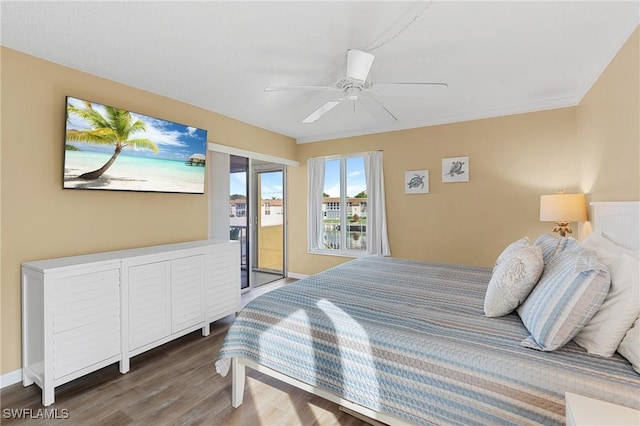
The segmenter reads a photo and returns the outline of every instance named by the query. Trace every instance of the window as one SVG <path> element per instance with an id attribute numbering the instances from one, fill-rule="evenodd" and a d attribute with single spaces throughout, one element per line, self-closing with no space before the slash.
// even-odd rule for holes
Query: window
<path id="1" fill-rule="evenodd" d="M 308 246 L 310 253 L 333 254 L 344 256 L 360 256 L 366 254 L 391 255 L 387 234 L 384 189 L 384 177 L 381 151 L 360 154 L 308 159 Z"/>
<path id="2" fill-rule="evenodd" d="M 320 245 L 317 251 L 324 251 L 339 254 L 345 254 L 358 255 L 366 252 L 367 232 L 366 228 L 367 220 L 366 214 L 361 211 L 360 206 L 361 202 L 366 202 L 366 183 L 364 167 L 364 158 L 360 156 L 324 159 L 324 180 L 322 190 L 322 224 L 319 239 Z"/>

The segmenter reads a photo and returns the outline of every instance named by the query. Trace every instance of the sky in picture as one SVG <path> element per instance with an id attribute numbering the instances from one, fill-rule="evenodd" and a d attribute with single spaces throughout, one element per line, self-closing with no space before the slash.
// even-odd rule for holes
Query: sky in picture
<path id="1" fill-rule="evenodd" d="M 364 169 L 364 162 L 362 157 L 351 157 L 346 159 L 346 175 L 347 197 L 354 197 L 361 192 L 366 190 L 366 179 Z M 329 160 L 325 162 L 325 181 L 324 192 L 331 197 L 340 197 L 340 160 Z"/>
<path id="2" fill-rule="evenodd" d="M 176 123 L 131 112 L 132 119 L 144 122 L 146 127 L 146 131 L 132 134 L 131 138 L 147 138 L 154 142 L 160 151 L 155 155 L 150 149 L 136 149 L 129 147 L 123 149 L 121 155 L 126 155 L 150 158 L 184 161 L 197 152 L 205 155 L 207 146 L 207 134 L 205 130 Z M 67 129 L 85 130 L 93 128 L 88 122 L 74 114 L 67 113 Z M 104 146 L 74 142 L 70 143 L 85 151 L 100 152 L 113 154 L 114 146 Z M 85 108 L 85 101 L 71 97 L 67 97 L 67 103 L 80 108 Z M 103 105 L 92 102 L 92 107 L 106 117 Z"/>

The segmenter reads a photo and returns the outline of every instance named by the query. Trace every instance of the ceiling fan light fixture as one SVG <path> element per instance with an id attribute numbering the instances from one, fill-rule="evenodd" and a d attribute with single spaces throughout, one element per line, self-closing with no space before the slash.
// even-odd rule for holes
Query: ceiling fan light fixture
<path id="1" fill-rule="evenodd" d="M 345 89 L 345 99 L 353 101 L 355 101 L 359 99 L 361 90 L 359 87 L 352 87 Z"/>

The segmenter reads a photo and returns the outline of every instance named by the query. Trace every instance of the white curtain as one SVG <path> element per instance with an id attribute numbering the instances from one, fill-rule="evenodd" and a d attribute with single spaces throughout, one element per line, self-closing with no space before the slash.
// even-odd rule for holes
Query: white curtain
<path id="1" fill-rule="evenodd" d="M 320 239 L 322 235 L 323 217 L 322 205 L 323 201 L 324 178 L 325 170 L 325 160 L 322 158 L 312 158 L 307 160 L 308 174 L 308 216 L 307 220 L 308 224 L 308 246 L 309 250 L 315 250 L 324 248 Z"/>
<path id="2" fill-rule="evenodd" d="M 230 224 L 229 212 L 230 158 L 229 154 L 212 151 L 208 151 L 207 166 L 207 171 L 209 174 L 209 239 L 216 239 L 229 240 Z"/>
<path id="3" fill-rule="evenodd" d="M 371 152 L 364 155 L 364 160 L 367 190 L 367 253 L 369 254 L 389 256 L 391 253 L 388 239 L 386 219 L 383 165 L 383 152 Z"/>

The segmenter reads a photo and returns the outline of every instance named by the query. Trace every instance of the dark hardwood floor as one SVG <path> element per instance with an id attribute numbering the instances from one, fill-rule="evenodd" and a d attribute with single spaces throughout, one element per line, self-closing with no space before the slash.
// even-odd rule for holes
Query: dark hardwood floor
<path id="1" fill-rule="evenodd" d="M 119 374 L 117 363 L 56 388 L 55 403 L 42 412 L 40 389 L 35 385 L 25 388 L 19 383 L 0 390 L 1 424 L 48 425 L 54 423 L 64 425 L 249 425 L 253 426 L 290 425 L 366 425 L 361 421 L 341 411 L 337 405 L 283 383 L 248 368 L 244 402 L 237 410 L 231 407 L 231 376 L 222 377 L 215 372 L 214 362 L 227 330 L 233 320 L 232 316 L 211 324 L 211 334 L 206 338 L 198 331 L 132 358 L 130 371 L 123 375 Z M 247 293 L 242 296 L 245 303 L 256 295 Z M 285 281 L 272 285 L 271 290 L 291 281 Z M 26 419 L 11 418 L 17 414 L 27 415 Z M 63 419 L 43 419 L 57 415 Z M 260 288 L 261 293 L 270 290 Z"/>

